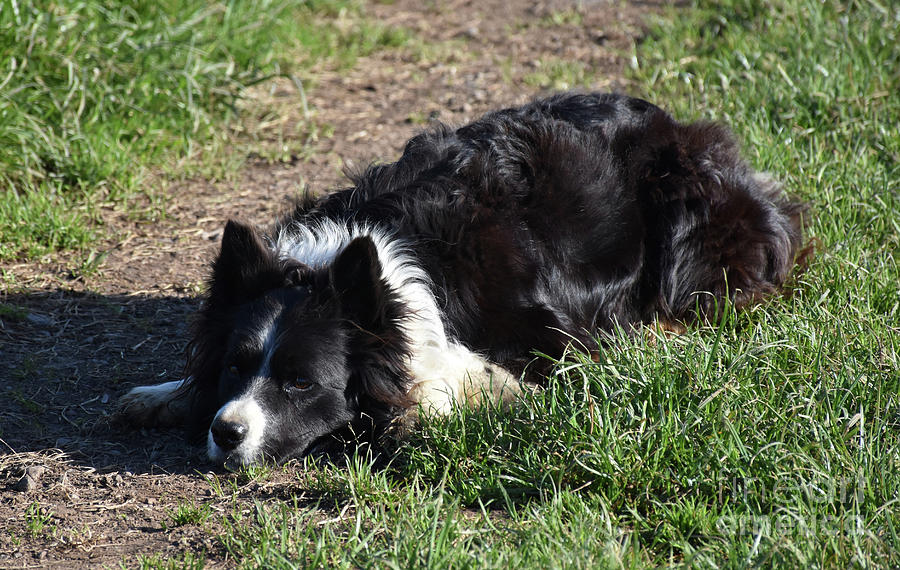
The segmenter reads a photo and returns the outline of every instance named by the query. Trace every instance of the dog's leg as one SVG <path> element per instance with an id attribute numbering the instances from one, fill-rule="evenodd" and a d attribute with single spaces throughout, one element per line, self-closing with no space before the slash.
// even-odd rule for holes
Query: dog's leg
<path id="1" fill-rule="evenodd" d="M 428 414 L 447 414 L 452 410 L 454 405 L 478 405 L 484 403 L 502 404 L 512 402 L 521 392 L 520 381 L 508 371 L 456 343 L 451 343 L 448 347 L 441 348 L 435 347 L 422 351 L 414 360 L 411 367 L 415 382 L 409 393 L 410 398 L 419 404 L 422 412 Z"/>
<path id="2" fill-rule="evenodd" d="M 171 426 L 184 424 L 188 418 L 190 410 L 190 400 L 189 395 L 183 388 L 188 379 L 172 381 L 161 384 L 135 387 L 119 399 L 116 415 L 119 420 L 130 425 L 139 426 Z"/>

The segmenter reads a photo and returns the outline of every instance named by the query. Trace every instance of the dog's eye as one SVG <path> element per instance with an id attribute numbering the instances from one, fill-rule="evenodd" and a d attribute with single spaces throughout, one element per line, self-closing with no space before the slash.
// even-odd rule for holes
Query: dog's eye
<path id="1" fill-rule="evenodd" d="M 304 391 L 310 389 L 313 385 L 313 383 L 306 381 L 302 379 L 297 379 L 289 383 L 289 387 L 295 390 Z"/>
<path id="2" fill-rule="evenodd" d="M 235 376 L 239 376 L 240 372 L 237 366 L 233 365 L 230 365 L 227 370 L 230 375 Z"/>

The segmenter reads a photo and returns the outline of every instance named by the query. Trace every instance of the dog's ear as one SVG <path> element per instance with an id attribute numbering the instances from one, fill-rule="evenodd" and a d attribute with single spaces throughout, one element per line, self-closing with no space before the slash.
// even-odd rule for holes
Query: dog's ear
<path id="1" fill-rule="evenodd" d="M 237 268 L 249 264 L 269 254 L 257 231 L 251 226 L 232 219 L 227 222 L 223 234 L 219 261 Z"/>
<path id="2" fill-rule="evenodd" d="M 381 302 L 385 288 L 381 277 L 382 267 L 378 257 L 377 247 L 369 236 L 360 236 L 351 241 L 335 259 L 331 268 L 331 283 L 340 301 L 343 312 L 362 326 L 367 327 L 375 325 L 383 311 Z"/>
<path id="3" fill-rule="evenodd" d="M 211 289 L 214 295 L 221 295 L 231 303 L 252 298 L 271 288 L 282 285 L 285 277 L 271 250 L 266 247 L 258 231 L 251 226 L 230 219 L 224 229 L 220 252 L 213 266 L 213 279 Z"/>
<path id="4" fill-rule="evenodd" d="M 389 424 L 388 410 L 409 408 L 413 403 L 406 397 L 408 378 L 407 364 L 410 356 L 408 340 L 400 327 L 390 325 L 400 321 L 401 305 L 382 276 L 382 266 L 375 243 L 370 236 L 362 236 L 351 241 L 333 262 L 330 271 L 331 284 L 339 301 L 343 316 L 356 324 L 362 333 L 354 335 L 350 360 L 353 371 L 350 382 L 366 421 L 372 421 L 376 426 Z"/>

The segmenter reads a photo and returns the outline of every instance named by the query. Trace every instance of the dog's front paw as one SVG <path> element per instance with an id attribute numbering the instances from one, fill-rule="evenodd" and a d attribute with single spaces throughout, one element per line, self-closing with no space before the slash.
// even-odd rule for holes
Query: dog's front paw
<path id="1" fill-rule="evenodd" d="M 471 405 L 476 405 L 487 403 L 494 405 L 505 405 L 511 403 L 521 394 L 522 390 L 520 379 L 501 366 L 491 363 L 485 363 L 483 370 L 469 371 L 463 384 L 463 393 L 465 401 Z"/>
<path id="2" fill-rule="evenodd" d="M 135 387 L 119 399 L 118 406 L 114 419 L 119 423 L 136 427 L 150 427 L 154 426 L 163 427 L 184 424 L 188 418 L 190 408 L 188 392 L 183 389 L 186 380 L 178 380 L 157 385 L 141 386 Z"/>

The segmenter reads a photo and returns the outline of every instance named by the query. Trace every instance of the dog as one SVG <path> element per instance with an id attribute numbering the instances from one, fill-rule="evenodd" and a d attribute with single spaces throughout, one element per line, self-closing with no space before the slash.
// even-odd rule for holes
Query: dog
<path id="1" fill-rule="evenodd" d="M 228 221 L 189 346 L 185 380 L 134 388 L 121 399 L 121 415 L 132 425 L 193 424 L 206 434 L 208 458 L 229 468 L 320 454 L 363 434 L 379 434 L 410 413 L 447 413 L 453 406 L 514 400 L 523 382 L 540 382 L 551 363 L 535 354 L 559 357 L 572 345 L 597 351 L 599 333 L 617 330 L 636 331 L 650 324 L 676 330 L 693 321 L 714 318 L 727 303 L 740 308 L 781 290 L 802 249 L 804 205 L 785 196 L 776 180 L 749 167 L 728 129 L 714 123 L 682 124 L 648 101 L 617 94 L 564 93 L 491 113 L 458 129 L 438 125 L 410 139 L 397 163 L 372 165 L 352 178 L 352 186 L 315 200 L 308 195 L 266 235 L 238 221 Z"/>

